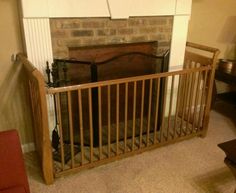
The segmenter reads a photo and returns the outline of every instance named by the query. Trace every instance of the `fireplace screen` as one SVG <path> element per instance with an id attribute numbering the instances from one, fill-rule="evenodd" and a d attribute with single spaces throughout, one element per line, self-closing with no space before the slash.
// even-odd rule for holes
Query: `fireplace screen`
<path id="1" fill-rule="evenodd" d="M 74 85 L 100 81 L 112 80 L 157 73 L 168 71 L 169 55 L 169 50 L 161 54 L 157 54 L 157 41 L 151 42 L 134 43 L 87 47 L 69 48 L 70 59 L 55 59 L 52 70 L 52 75 L 53 79 L 52 84 L 49 78 L 49 84 L 55 87 Z M 147 126 L 148 108 L 149 100 L 152 100 L 152 104 L 156 104 L 156 96 L 149 96 L 151 88 L 154 95 L 157 85 L 151 84 L 149 79 L 145 81 L 137 81 L 136 85 L 132 84 L 128 84 L 128 89 L 125 84 L 120 84 L 119 87 L 115 85 L 101 87 L 101 89 L 96 88 L 92 88 L 92 109 L 93 113 L 92 122 L 89 122 L 89 109 L 87 108 L 89 104 L 89 95 L 88 91 L 82 92 L 82 109 L 84 136 L 84 144 L 89 146 L 89 130 L 91 123 L 93 126 L 93 145 L 98 147 L 99 141 L 99 124 L 103 128 L 103 136 L 106 136 L 107 126 L 111 124 L 111 142 L 116 141 L 116 124 L 119 120 L 119 140 L 124 138 L 124 124 L 127 120 L 127 125 L 132 128 L 135 123 L 136 127 L 135 135 L 140 135 L 140 129 L 142 126 L 142 134 L 146 133 Z M 62 120 L 64 143 L 70 143 L 69 128 L 68 103 L 68 99 L 72 104 L 72 119 L 75 137 L 74 142 L 80 144 L 79 129 L 80 124 L 78 107 L 79 105 L 78 92 L 73 91 L 69 99 L 67 94 L 61 93 L 60 96 L 61 100 L 60 105 Z M 161 80 L 160 85 L 159 115 L 162 114 L 164 92 L 165 86 L 164 80 Z M 132 129 L 127 129 L 127 138 L 132 136 Z M 99 108 L 98 95 L 102 98 L 101 108 Z M 107 144 L 108 137 L 103 137 L 103 144 Z M 102 121 L 99 123 L 99 112 L 102 113 Z M 156 129 L 158 130 L 161 124 L 160 120 Z M 134 124 L 133 117 L 136 117 Z M 151 124 L 155 123 L 151 119 Z M 116 106 L 117 103 L 119 103 L 119 107 Z M 101 91 L 101 95 L 97 94 Z M 143 117 L 141 121 L 139 117 Z"/>

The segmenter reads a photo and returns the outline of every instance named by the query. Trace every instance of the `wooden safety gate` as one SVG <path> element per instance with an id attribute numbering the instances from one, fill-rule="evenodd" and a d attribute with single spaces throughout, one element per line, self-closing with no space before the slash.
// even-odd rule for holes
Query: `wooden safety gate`
<path id="1" fill-rule="evenodd" d="M 40 156 L 45 180 L 47 184 L 52 183 L 54 178 L 75 171 L 96 166 L 151 149 L 195 136 L 206 136 L 209 119 L 210 106 L 216 59 L 219 51 L 216 49 L 191 43 L 187 43 L 187 47 L 185 57 L 185 62 L 182 70 L 170 72 L 133 77 L 55 88 L 46 88 L 42 74 L 23 56 L 18 54 L 18 60 L 22 62 L 26 68 L 28 76 L 35 135 L 36 137 L 35 143 Z M 48 125 L 46 94 L 55 100 L 55 112 L 57 119 L 57 129 L 59 133 L 60 142 L 57 151 L 52 148 L 51 143 Z M 63 121 L 62 102 L 66 97 L 66 102 L 68 125 L 68 131 L 63 131 Z M 93 89 L 97 89 L 97 110 L 96 115 L 93 109 Z M 98 126 L 96 131 L 93 126 L 94 120 L 94 116 L 97 116 Z M 199 50 L 212 54 L 208 56 L 199 54 Z M 111 92 L 115 96 L 111 100 Z M 165 96 L 160 104 L 161 96 Z"/>

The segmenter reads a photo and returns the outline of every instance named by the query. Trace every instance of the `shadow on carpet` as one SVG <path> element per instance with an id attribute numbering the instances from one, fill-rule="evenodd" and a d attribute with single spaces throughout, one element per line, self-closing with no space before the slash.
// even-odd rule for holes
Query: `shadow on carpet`
<path id="1" fill-rule="evenodd" d="M 236 185 L 234 177 L 231 173 L 229 169 L 225 166 L 225 167 L 214 170 L 205 174 L 206 175 L 198 176 L 192 179 L 193 180 L 193 184 L 192 185 L 200 191 L 198 192 L 213 193 L 223 193 L 234 192 Z"/>

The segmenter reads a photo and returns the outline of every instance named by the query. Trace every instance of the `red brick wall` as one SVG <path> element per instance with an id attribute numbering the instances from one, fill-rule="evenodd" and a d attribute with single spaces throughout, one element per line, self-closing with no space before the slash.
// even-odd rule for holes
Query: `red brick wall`
<path id="1" fill-rule="evenodd" d="M 159 50 L 163 50 L 170 47 L 171 35 L 172 31 L 173 17 L 169 16 L 165 16 L 161 17 L 135 17 L 127 19 L 121 20 L 112 20 L 109 18 L 69 18 L 67 19 L 63 18 L 50 19 L 50 23 L 52 39 L 53 52 L 54 58 L 68 58 L 68 47 L 76 47 L 88 45 L 109 44 L 119 43 L 136 42 L 150 41 L 157 40 L 159 45 Z"/>

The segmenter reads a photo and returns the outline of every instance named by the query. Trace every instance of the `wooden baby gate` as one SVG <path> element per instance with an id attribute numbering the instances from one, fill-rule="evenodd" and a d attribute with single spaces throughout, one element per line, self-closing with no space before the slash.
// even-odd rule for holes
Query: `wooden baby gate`
<path id="1" fill-rule="evenodd" d="M 21 54 L 16 57 L 25 67 L 28 77 L 29 89 L 35 138 L 35 145 L 40 158 L 43 174 L 46 184 L 52 184 L 55 178 L 71 172 L 100 165 L 148 150 L 195 136 L 205 136 L 207 131 L 208 125 L 216 60 L 220 50 L 192 43 L 187 43 L 184 65 L 182 70 L 112 80 L 82 84 L 78 85 L 54 88 L 47 88 L 43 75 Z M 54 96 L 60 142 L 56 156 L 51 144 L 48 122 L 48 109 L 46 96 Z M 92 110 L 92 91 L 95 87 L 98 91 L 98 144 L 94 145 L 93 120 L 94 113 Z M 69 123 L 68 140 L 64 141 L 64 135 L 62 123 L 61 101 L 63 97 L 67 97 L 67 106 Z M 71 97 L 72 93 L 76 93 L 77 107 L 79 113 L 73 115 Z M 159 111 L 160 90 L 164 93 L 164 98 L 162 102 L 162 111 Z M 79 128 L 74 128 L 73 119 L 77 115 Z M 116 98 L 115 102 L 111 103 L 111 92 L 115 93 Z M 128 93 L 132 93 L 133 99 L 128 101 Z M 164 82 L 164 89 L 160 89 L 161 81 Z M 136 98 L 136 94 L 139 91 L 142 97 Z M 106 99 L 106 108 L 101 106 Z M 115 117 L 115 122 L 111 122 L 111 117 Z M 120 113 L 121 105 L 124 111 Z M 122 97 L 125 102 L 120 103 Z M 145 113 L 144 105 L 148 111 Z M 211 55 L 201 54 L 205 52 Z M 128 117 L 131 111 L 132 117 Z"/>

